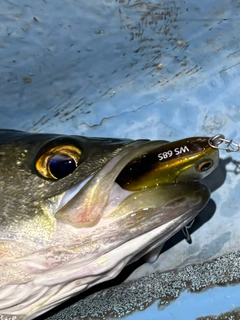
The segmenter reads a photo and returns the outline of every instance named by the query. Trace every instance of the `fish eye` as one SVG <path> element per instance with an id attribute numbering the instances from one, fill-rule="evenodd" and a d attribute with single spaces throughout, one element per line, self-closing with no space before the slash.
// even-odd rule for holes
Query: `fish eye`
<path id="1" fill-rule="evenodd" d="M 46 151 L 40 156 L 36 162 L 36 168 L 39 173 L 44 177 L 50 179 L 57 179 L 55 180 L 61 179 L 73 173 L 78 166 L 79 162 L 81 158 L 81 150 L 74 146 L 67 146 L 65 145 L 63 146 L 54 147 Z"/>
<path id="2" fill-rule="evenodd" d="M 205 159 L 201 161 L 196 164 L 196 166 L 195 166 L 197 171 L 201 172 L 205 172 L 209 170 L 213 165 L 213 160 L 211 159 Z"/>

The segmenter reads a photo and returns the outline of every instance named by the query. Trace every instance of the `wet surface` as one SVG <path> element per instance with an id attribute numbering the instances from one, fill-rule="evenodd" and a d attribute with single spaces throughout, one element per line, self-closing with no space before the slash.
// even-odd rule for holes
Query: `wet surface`
<path id="1" fill-rule="evenodd" d="M 67 308 L 56 314 L 47 318 L 49 320 L 66 320 L 71 314 L 71 319 L 96 319 L 117 318 L 125 316 L 134 311 L 139 310 L 143 310 L 154 303 L 157 299 L 159 310 L 162 310 L 176 299 L 180 297 L 182 292 L 187 290 L 196 295 L 201 292 L 217 286 L 227 286 L 230 284 L 238 284 L 240 281 L 240 255 L 237 251 L 210 261 L 206 262 L 201 265 L 190 265 L 178 270 L 173 270 L 162 273 L 154 273 L 135 281 L 134 280 L 105 290 L 94 294 L 82 299 L 77 298 L 78 302 L 69 306 L 69 302 Z M 161 312 L 158 317 L 161 319 Z M 191 311 L 191 305 L 188 310 Z"/>
<path id="2" fill-rule="evenodd" d="M 70 0 L 32 2 L 28 0 L 13 1 L 3 1 L 1 7 L 0 38 L 0 127 L 39 132 L 52 132 L 81 135 L 174 140 L 190 136 L 203 135 L 212 136 L 220 132 L 240 143 L 238 125 L 240 118 L 239 92 L 240 58 L 240 31 L 240 1 L 160 1 L 139 2 L 135 0 L 107 1 L 94 0 L 82 2 Z M 115 304 L 101 312 L 108 314 L 123 314 L 148 305 L 165 296 L 155 295 L 153 279 L 158 276 L 159 286 L 162 280 L 160 273 L 174 269 L 168 273 L 180 281 L 171 297 L 180 296 L 176 301 L 183 301 L 180 294 L 188 283 L 179 278 L 178 269 L 190 264 L 190 271 L 202 267 L 207 259 L 225 259 L 229 265 L 238 264 L 238 254 L 230 253 L 239 250 L 239 194 L 240 190 L 239 155 L 221 152 L 222 159 L 218 171 L 206 181 L 213 192 L 208 206 L 200 213 L 191 229 L 193 244 L 189 246 L 180 232 L 165 245 L 163 253 L 154 264 L 135 264 L 127 270 L 119 283 L 127 278 L 141 280 L 108 290 L 80 301 L 80 306 L 71 307 L 72 316 L 64 311 L 68 319 L 74 319 L 75 309 L 84 308 L 83 316 L 97 314 L 94 305 L 100 306 L 104 295 L 109 295 L 113 291 L 116 296 Z M 132 298 L 144 285 L 152 293 L 152 297 Z M 129 300 L 117 311 L 123 292 Z M 233 282 L 224 271 L 222 277 L 224 283 Z M 211 268 L 205 273 L 208 279 L 215 271 Z M 201 281 L 201 273 L 195 273 L 196 281 Z M 202 297 L 194 294 L 197 298 L 195 304 L 200 304 Z M 158 317 L 159 311 L 153 311 L 151 318 Z M 221 302 L 215 301 L 215 306 L 221 310 Z M 223 311 L 207 313 L 217 315 Z M 130 284 L 134 283 L 135 289 L 131 289 Z"/>

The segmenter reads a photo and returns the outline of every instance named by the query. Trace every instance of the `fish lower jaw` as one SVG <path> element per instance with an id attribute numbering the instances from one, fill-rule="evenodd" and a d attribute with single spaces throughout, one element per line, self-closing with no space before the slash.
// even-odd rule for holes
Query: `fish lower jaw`
<path id="1" fill-rule="evenodd" d="M 167 228 L 172 227 L 175 233 L 177 229 L 173 226 L 177 221 L 171 221 L 170 224 L 161 226 L 126 242 L 112 250 L 101 255 L 84 264 L 80 262 L 76 259 L 60 266 L 55 269 L 46 270 L 42 274 L 37 274 L 33 280 L 25 283 L 17 284 L 10 284 L 0 289 L 0 315 L 11 317 L 10 319 L 30 320 L 46 312 L 71 297 L 97 284 L 111 279 L 117 276 L 124 267 L 131 262 L 134 257 L 144 255 L 157 245 L 160 245 L 167 240 L 164 238 L 159 240 L 159 235 L 163 234 Z M 148 245 L 149 250 L 144 250 L 145 245 Z"/>

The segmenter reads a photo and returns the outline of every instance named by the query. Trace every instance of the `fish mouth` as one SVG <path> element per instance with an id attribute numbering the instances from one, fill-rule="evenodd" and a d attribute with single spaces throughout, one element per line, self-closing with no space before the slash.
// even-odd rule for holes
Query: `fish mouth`
<path id="1" fill-rule="evenodd" d="M 159 204 L 157 197 L 159 190 L 159 186 L 193 181 L 198 183 L 204 177 L 212 172 L 217 166 L 219 157 L 218 151 L 209 147 L 208 142 L 208 138 L 193 138 L 193 142 L 198 139 L 203 148 L 193 152 L 188 150 L 190 154 L 184 154 L 183 156 L 185 163 L 181 165 L 179 158 L 177 163 L 171 159 L 163 164 L 159 160 L 159 156 L 166 147 L 164 142 L 140 140 L 131 143 L 123 150 L 112 159 L 101 169 L 96 173 L 66 192 L 55 215 L 58 220 L 71 225 L 77 228 L 88 227 L 92 227 L 100 221 L 102 216 L 111 217 L 115 214 L 124 217 L 128 214 L 133 214 L 140 211 L 147 211 L 152 208 L 156 208 Z M 202 151 L 211 162 L 211 166 L 205 173 L 195 171 L 195 162 L 202 160 Z M 140 182 L 135 183 L 131 177 L 127 177 L 136 170 Z M 120 213 L 120 207 L 125 207 L 127 214 Z M 149 203 L 147 195 L 150 191 L 151 195 L 151 203 Z M 143 158 L 147 158 L 151 154 L 150 162 L 146 162 Z M 142 167 L 139 174 L 139 164 Z M 190 138 L 187 142 L 193 143 Z M 134 173 L 134 179 L 137 175 Z M 182 168 L 179 171 L 178 167 Z M 141 182 L 144 178 L 144 183 Z"/>
<path id="2" fill-rule="evenodd" d="M 128 146 L 113 158 L 101 169 L 96 173 L 89 177 L 78 185 L 75 186 L 66 192 L 55 215 L 57 220 L 71 225 L 77 228 L 86 227 L 91 227 L 98 223 L 102 216 L 106 216 L 111 215 L 113 211 L 117 210 L 122 203 L 126 204 L 124 201 L 136 191 L 130 191 L 124 188 L 120 184 L 116 182 L 119 175 L 130 162 L 138 157 L 144 155 L 163 144 L 158 141 L 143 141 L 139 140 L 129 144 Z"/>

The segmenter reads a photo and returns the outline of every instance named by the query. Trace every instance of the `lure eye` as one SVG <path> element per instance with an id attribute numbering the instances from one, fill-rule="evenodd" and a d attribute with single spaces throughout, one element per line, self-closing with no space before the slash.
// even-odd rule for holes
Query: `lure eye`
<path id="1" fill-rule="evenodd" d="M 213 165 L 213 160 L 211 159 L 207 159 L 203 160 L 197 163 L 196 166 L 195 165 L 197 171 L 201 172 L 205 172 L 209 170 Z"/>
<path id="2" fill-rule="evenodd" d="M 61 179 L 73 173 L 78 166 L 81 156 L 81 150 L 73 146 L 68 146 L 64 145 L 64 146 L 53 147 L 40 156 L 36 162 L 36 168 L 39 173 L 44 177 L 50 179 Z"/>

